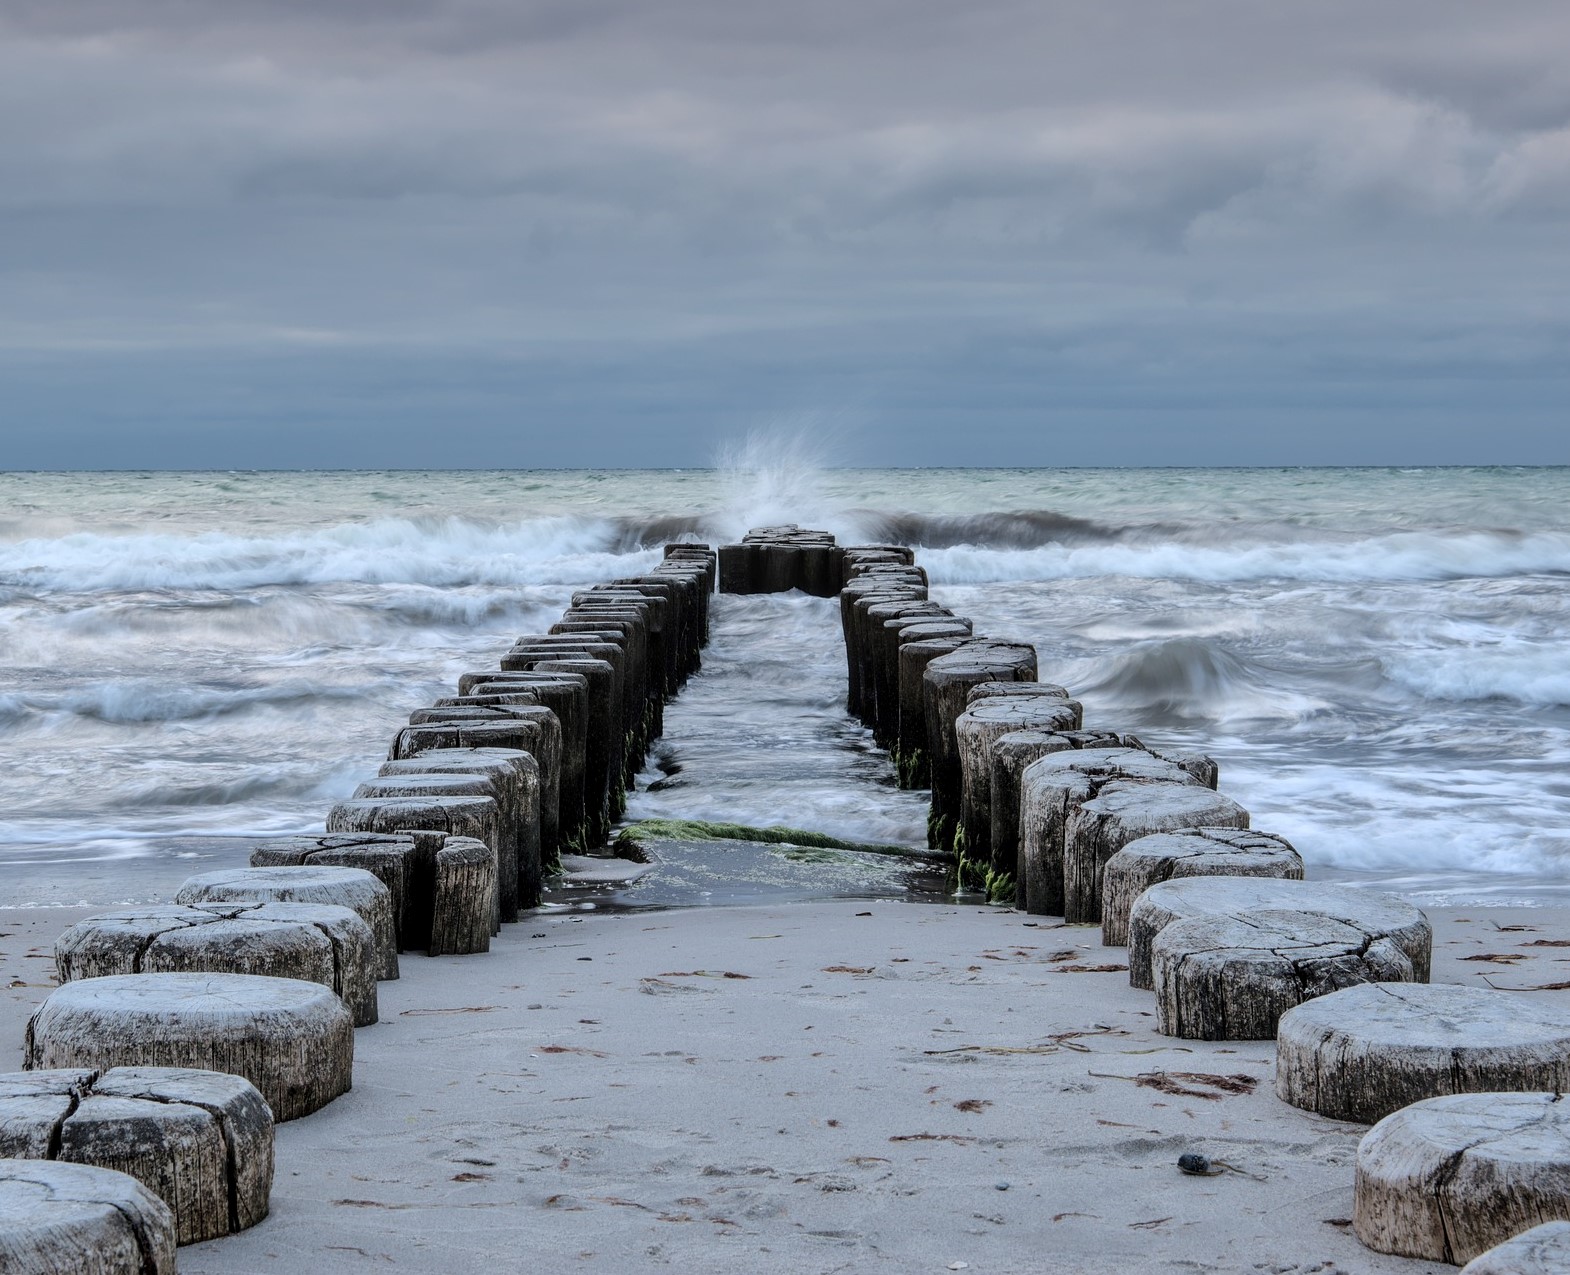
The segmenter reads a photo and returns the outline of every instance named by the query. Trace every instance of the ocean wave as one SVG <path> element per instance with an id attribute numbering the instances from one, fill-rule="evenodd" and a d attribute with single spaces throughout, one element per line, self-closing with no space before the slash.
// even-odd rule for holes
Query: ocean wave
<path id="1" fill-rule="evenodd" d="M 1506 644 L 1497 646 L 1406 652 L 1383 661 L 1387 678 L 1426 699 L 1460 701 L 1506 700 L 1533 707 L 1570 706 L 1570 647 L 1564 644 L 1548 645 Z"/>
<path id="2" fill-rule="evenodd" d="M 864 536 L 871 541 L 905 544 L 926 549 L 943 549 L 965 546 L 987 549 L 1031 549 L 1054 545 L 1109 541 L 1134 529 L 1119 528 L 1049 510 L 1027 510 L 961 514 L 893 514 L 865 512 L 856 515 Z"/>
<path id="3" fill-rule="evenodd" d="M 1034 549 L 989 550 L 966 545 L 927 551 L 921 559 L 935 585 L 1116 576 L 1218 582 L 1280 579 L 1345 583 L 1389 581 L 1430 581 L 1454 579 L 1570 574 L 1570 533 L 1467 532 L 1463 533 L 1403 533 L 1348 541 L 1306 540 L 1226 546 L 1203 546 L 1168 542 L 1151 544 L 1053 545 Z"/>
<path id="4" fill-rule="evenodd" d="M 533 597 L 516 587 L 485 589 L 444 589 L 420 585 L 386 586 L 367 605 L 370 609 L 412 624 L 458 625 L 469 628 L 506 621 L 525 629 L 547 626 L 558 618 L 565 602 L 558 589 L 546 598 Z"/>
<path id="5" fill-rule="evenodd" d="M 147 786 L 120 797 L 117 804 L 129 808 L 148 808 L 206 806 L 230 806 L 261 798 L 271 798 L 285 795 L 302 796 L 311 794 L 319 781 L 315 772 L 248 774 L 230 779 L 191 783 L 161 783 Z"/>
<path id="6" fill-rule="evenodd" d="M 626 547 L 626 528 L 613 519 L 553 517 L 498 524 L 449 516 L 443 519 L 383 519 L 273 536 L 244 536 L 213 532 L 190 535 L 85 533 L 0 545 L 0 587 L 38 591 L 225 589 L 350 582 L 439 586 L 573 584 L 627 574 L 652 564 L 653 556 Z"/>
<path id="7" fill-rule="evenodd" d="M 1327 702 L 1282 688 L 1280 674 L 1195 636 L 1138 642 L 1074 686 L 1077 695 L 1099 700 L 1136 715 L 1142 724 L 1174 724 L 1200 721 L 1223 722 L 1266 719 L 1298 720 L 1329 708 Z"/>
<path id="8" fill-rule="evenodd" d="M 1566 801 L 1547 783 L 1532 783 L 1521 763 L 1436 770 L 1426 765 L 1410 768 L 1393 761 L 1370 765 L 1349 765 L 1245 748 L 1222 758 L 1223 787 L 1251 811 L 1253 827 L 1286 835 L 1315 873 L 1323 868 L 1369 871 L 1546 876 L 1561 882 L 1570 859 L 1570 835 L 1565 834 Z M 1557 773 L 1550 758 L 1539 773 Z"/>
<path id="9" fill-rule="evenodd" d="M 128 678 L 95 683 L 55 695 L 9 695 L 0 700 L 0 721 L 13 725 L 57 715 L 68 715 L 115 724 L 134 724 L 213 719 L 263 706 L 283 707 L 310 702 L 364 699 L 367 688 L 327 685 L 303 679 L 291 679 L 272 685 L 230 688 L 179 684 L 144 678 Z"/>

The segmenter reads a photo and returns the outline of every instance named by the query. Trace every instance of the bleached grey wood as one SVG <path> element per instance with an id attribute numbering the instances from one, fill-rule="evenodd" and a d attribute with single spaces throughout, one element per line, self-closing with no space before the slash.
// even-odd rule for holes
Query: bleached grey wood
<path id="1" fill-rule="evenodd" d="M 414 758 L 390 760 L 381 764 L 380 775 L 395 776 L 416 773 L 485 774 L 497 779 L 504 797 L 501 813 L 504 824 L 512 827 L 516 841 L 518 909 L 539 907 L 545 867 L 545 850 L 542 838 L 541 809 L 541 774 L 537 760 L 529 753 L 519 749 L 469 748 L 427 751 Z M 576 829 L 581 823 L 581 766 L 577 773 L 578 795 Z"/>
<path id="2" fill-rule="evenodd" d="M 937 658 L 955 651 L 971 638 L 967 636 L 923 637 L 901 642 L 898 648 L 896 677 L 898 689 L 898 773 L 901 786 L 907 788 L 921 788 L 930 785 L 930 760 L 927 742 L 927 725 L 924 704 L 924 675 L 926 667 Z"/>
<path id="3" fill-rule="evenodd" d="M 1464 1092 L 1570 1091 L 1570 1012 L 1540 998 L 1497 990 L 1446 985 L 1390 983 L 1347 988 L 1294 1008 L 1281 1018 L 1277 1039 L 1276 1092 L 1284 1101 L 1335 1119 L 1373 1123 L 1400 1108 L 1431 1097 Z"/>
<path id="4" fill-rule="evenodd" d="M 419 945 L 426 946 L 436 886 L 436 854 L 449 836 L 471 837 L 485 842 L 498 856 L 500 811 L 494 798 L 463 796 L 431 797 L 389 797 L 351 800 L 337 803 L 328 814 L 327 827 L 328 832 L 405 832 L 424 834 L 435 842 L 430 851 L 429 903 L 425 910 L 425 932 Z M 499 918 L 493 918 L 493 934 L 499 930 Z"/>
<path id="5" fill-rule="evenodd" d="M 494 853 L 484 843 L 472 838 L 451 837 L 436 856 L 436 890 L 428 954 L 432 956 L 481 953 L 489 950 L 492 927 L 490 921 L 495 909 L 496 873 Z"/>
<path id="6" fill-rule="evenodd" d="M 1156 935 L 1151 951 L 1151 971 L 1157 1002 L 1157 1027 L 1163 1034 L 1199 1040 L 1258 1040 L 1274 1038 L 1281 1015 L 1301 1002 L 1359 983 L 1413 980 L 1411 959 L 1388 936 L 1372 934 L 1356 925 L 1322 915 L 1262 909 L 1237 916 L 1206 915 L 1175 921 Z"/>
<path id="7" fill-rule="evenodd" d="M 1118 737 L 1111 732 L 1081 729 L 1061 732 L 1026 729 L 1005 733 L 992 742 L 989 787 L 991 805 L 992 863 L 1012 872 L 1015 882 L 1015 906 L 1021 910 L 1026 908 L 1026 871 L 1020 848 L 1020 810 L 1022 773 L 1028 765 L 1053 752 L 1118 746 Z M 1024 683 L 993 683 L 972 689 L 979 690 L 989 686 L 1029 686 Z"/>
<path id="8" fill-rule="evenodd" d="M 212 902 L 307 903 L 350 908 L 365 921 L 372 932 L 378 979 L 389 980 L 398 978 L 397 944 L 393 895 L 381 878 L 364 868 L 329 866 L 315 861 L 309 849 L 303 849 L 298 866 L 286 864 L 209 872 L 187 878 L 176 894 L 176 903 L 195 905 Z M 404 855 L 386 856 L 400 881 L 403 877 Z M 307 847 L 336 838 L 299 838 Z M 413 847 L 413 838 L 399 839 L 400 846 Z M 253 852 L 253 860 L 268 853 L 263 848 Z M 331 855 L 335 848 L 322 847 L 319 853 Z M 376 852 L 383 855 L 384 847 L 376 847 Z"/>
<path id="9" fill-rule="evenodd" d="M 1061 685 L 1038 681 L 986 681 L 971 686 L 966 697 L 967 710 L 984 700 L 1001 698 L 1012 699 L 1047 698 L 1066 701 L 1070 699 L 1067 689 Z"/>
<path id="10" fill-rule="evenodd" d="M 1461 1264 L 1525 1231 L 1548 1222 L 1570 1220 L 1570 1103 L 1556 1094 L 1483 1093 L 1443 1096 L 1405 1107 L 1380 1121 L 1361 1141 L 1356 1158 L 1353 1227 L 1357 1239 L 1377 1252 Z"/>
<path id="11" fill-rule="evenodd" d="M 1102 943 L 1107 946 L 1127 946 L 1129 915 L 1137 898 L 1148 888 L 1165 880 L 1204 876 L 1255 876 L 1302 880 L 1304 875 L 1302 859 L 1286 839 L 1276 834 L 1247 829 L 1199 826 L 1177 832 L 1157 833 L 1138 838 L 1122 847 L 1105 862 L 1102 872 Z"/>
<path id="12" fill-rule="evenodd" d="M 335 905 L 228 901 L 118 909 L 86 918 L 65 930 L 53 946 L 60 981 L 120 974 L 211 971 L 309 980 L 331 988 L 347 1003 L 358 1027 L 377 1022 L 376 957 L 373 931 L 356 912 Z"/>
<path id="13" fill-rule="evenodd" d="M 459 695 L 454 704 L 468 703 L 509 705 L 533 702 L 553 710 L 559 719 L 562 736 L 561 770 L 557 778 L 556 811 L 552 818 L 547 809 L 546 771 L 540 769 L 540 829 L 542 853 L 547 864 L 554 863 L 563 846 L 582 846 L 584 834 L 584 792 L 589 704 L 588 679 L 583 674 L 497 671 L 461 674 L 458 680 Z M 438 699 L 435 706 L 442 706 L 449 701 Z M 427 753 L 453 750 L 426 749 Z"/>
<path id="14" fill-rule="evenodd" d="M 82 1094 L 88 1091 L 97 1073 L 91 1069 L 76 1068 L 0 1074 L 0 1159 L 19 1158 L 47 1159 L 52 1157 L 55 1131 L 75 1107 Z"/>
<path id="15" fill-rule="evenodd" d="M 159 1197 L 129 1175 L 87 1165 L 28 1159 L 0 1161 L 0 1270 L 9 1275 L 176 1275 L 175 1217 Z"/>
<path id="16" fill-rule="evenodd" d="M 1251 877 L 1206 877 L 1167 881 L 1149 888 L 1136 902 L 1130 916 L 1128 941 L 1130 982 L 1133 987 L 1151 988 L 1151 949 L 1156 935 L 1172 921 L 1198 916 L 1241 916 L 1260 911 L 1289 911 L 1324 916 L 1349 923 L 1370 934 L 1389 935 L 1412 963 L 1413 981 L 1426 983 L 1430 977 L 1432 930 L 1423 911 L 1398 896 L 1346 886 L 1313 882 Z"/>
<path id="17" fill-rule="evenodd" d="M 174 1213 L 177 1243 L 182 1245 L 223 1236 L 255 1224 L 267 1215 L 274 1163 L 272 1115 L 260 1093 L 242 1077 L 188 1069 L 123 1067 L 100 1074 L 75 1069 L 0 1074 L 0 1155 L 21 1155 L 87 1164 L 132 1175 L 162 1199 Z M 52 1100 L 53 1110 L 44 1110 L 44 1099 Z"/>
<path id="18" fill-rule="evenodd" d="M 1052 752 L 1027 765 L 1021 773 L 1019 807 L 1019 858 L 1025 882 L 1025 907 L 1031 913 L 1063 915 L 1065 904 L 1064 843 L 1069 816 L 1083 803 L 1093 799 L 1105 785 L 1116 780 L 1163 781 L 1198 786 L 1193 777 L 1179 766 L 1138 748 L 1104 747 Z"/>
<path id="19" fill-rule="evenodd" d="M 495 853 L 499 845 L 499 809 L 495 800 L 488 796 L 391 796 L 343 801 L 334 805 L 328 816 L 328 832 L 429 832 L 453 836 L 471 837 L 485 842 Z"/>
<path id="20" fill-rule="evenodd" d="M 514 787 L 505 779 L 488 773 L 462 772 L 439 773 L 416 770 L 382 776 L 359 784 L 352 795 L 357 799 L 400 797 L 464 796 L 488 797 L 497 804 L 497 827 L 496 831 L 498 922 L 515 923 L 518 915 L 518 836 L 515 816 L 516 794 Z"/>
<path id="21" fill-rule="evenodd" d="M 1570 1222 L 1556 1221 L 1534 1227 L 1495 1246 L 1468 1262 L 1460 1275 L 1570 1275 Z"/>
<path id="22" fill-rule="evenodd" d="M 922 672 L 922 701 L 932 790 L 929 844 L 941 850 L 952 850 L 961 812 L 961 771 L 954 721 L 966 710 L 970 688 L 987 681 L 1035 682 L 1038 664 L 1034 647 L 1026 643 L 974 637 L 952 652 L 933 659 Z"/>
<path id="23" fill-rule="evenodd" d="M 327 834 L 269 839 L 254 847 L 250 856 L 251 868 L 335 867 L 361 870 L 371 873 L 389 891 L 396 951 L 422 946 L 429 927 L 429 905 L 435 850 L 439 848 L 440 834 L 401 833 L 397 834 Z"/>
<path id="24" fill-rule="evenodd" d="M 1188 827 L 1213 826 L 1247 829 L 1249 812 L 1227 797 L 1192 782 L 1133 780 L 1113 780 L 1101 786 L 1095 796 L 1070 811 L 1064 831 L 1064 918 L 1071 923 L 1099 923 L 1102 918 L 1102 870 L 1108 859 L 1125 845 L 1146 836 Z"/>
<path id="25" fill-rule="evenodd" d="M 52 992 L 28 1022 L 24 1050 L 27 1069 L 84 1068 L 103 1070 L 120 1066 L 178 1067 L 217 1071 L 244 1077 L 258 1088 L 279 1123 L 311 1113 L 351 1088 L 354 1043 L 352 1017 L 338 995 L 317 983 L 252 975 L 197 973 L 164 973 L 110 976 L 67 983 Z"/>
<path id="26" fill-rule="evenodd" d="M 961 818 L 966 856 L 1012 874 L 1016 865 L 1012 845 L 1001 860 L 993 857 L 994 838 L 992 828 L 994 818 L 1012 818 L 1017 826 L 1017 810 L 1009 811 L 993 799 L 993 749 L 997 740 L 1006 734 L 1026 729 L 1057 733 L 1079 729 L 1082 722 L 1082 705 L 1056 693 L 1062 688 L 1036 683 L 985 683 L 973 688 L 968 708 L 955 719 L 954 728 L 961 772 Z M 1023 695 L 979 694 L 989 686 L 1040 688 L 1037 694 Z M 1006 803 L 1008 792 L 1001 795 Z"/>

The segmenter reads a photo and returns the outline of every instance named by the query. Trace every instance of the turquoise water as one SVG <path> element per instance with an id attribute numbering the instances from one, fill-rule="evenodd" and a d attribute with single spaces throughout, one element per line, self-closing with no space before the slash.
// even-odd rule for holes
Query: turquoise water
<path id="1" fill-rule="evenodd" d="M 1035 642 L 1044 677 L 1065 683 L 1086 702 L 1087 722 L 1210 751 L 1222 762 L 1223 788 L 1296 843 L 1319 874 L 1392 883 L 1429 898 L 1534 901 L 1557 894 L 1570 840 L 1570 470 L 1494 468 L 1395 470 L 826 470 L 781 446 L 711 471 L 0 474 L 0 735 L 9 781 L 0 823 L 0 865 L 12 903 L 111 893 L 134 867 L 204 851 L 191 837 L 309 830 L 376 765 L 396 725 L 471 667 L 491 667 L 515 635 L 547 626 L 577 587 L 646 567 L 668 539 L 728 540 L 751 525 L 784 520 L 831 529 L 848 541 L 897 537 L 917 544 L 937 597 L 991 633 Z M 686 758 L 682 784 L 634 795 L 634 811 L 801 823 L 857 839 L 922 841 L 920 804 L 893 790 L 860 732 L 842 717 L 836 622 L 825 603 L 792 597 L 718 600 L 723 645 L 668 723 L 667 746 Z"/>

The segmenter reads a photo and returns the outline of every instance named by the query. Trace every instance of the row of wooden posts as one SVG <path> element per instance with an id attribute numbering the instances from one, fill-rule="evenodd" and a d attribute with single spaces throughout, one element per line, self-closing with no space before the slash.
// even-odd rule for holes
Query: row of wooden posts
<path id="1" fill-rule="evenodd" d="M 326 833 L 270 839 L 253 848 L 250 868 L 204 873 L 185 881 L 173 903 L 103 912 L 70 926 L 54 944 L 59 985 L 27 1023 L 23 1072 L 0 1076 L 0 1272 L 16 1275 L 173 1275 L 176 1246 L 227 1236 L 267 1217 L 274 1170 L 274 1125 L 318 1110 L 351 1088 L 356 1028 L 378 1021 L 377 982 L 397 978 L 399 951 L 458 954 L 485 952 L 499 927 L 540 903 L 544 877 L 565 853 L 603 847 L 651 741 L 662 730 L 664 705 L 699 667 L 718 561 L 707 545 L 671 545 L 653 571 L 579 592 L 549 632 L 517 638 L 496 669 L 463 673 L 453 694 L 415 712 L 393 738 L 386 763 L 328 814 Z"/>
<path id="2" fill-rule="evenodd" d="M 1423 911 L 1397 896 L 1304 880 L 1302 859 L 1284 837 L 1250 828 L 1248 811 L 1217 791 L 1219 767 L 1205 754 L 1158 754 L 1133 735 L 1084 727 L 1082 707 L 1061 687 L 1041 682 L 1032 644 L 977 635 L 970 620 L 931 600 L 926 574 L 905 548 L 838 549 L 844 584 L 838 595 L 847 661 L 847 707 L 891 754 L 902 787 L 930 789 L 929 845 L 953 855 L 960 882 L 1028 911 L 1100 926 L 1104 945 L 1128 947 L 1129 983 L 1156 992 L 1159 1031 L 1193 1040 L 1277 1039 L 1276 1092 L 1284 1101 L 1322 1115 L 1374 1124 L 1359 1146 L 1355 1174 L 1353 1233 L 1376 1251 L 1469 1265 L 1469 1273 L 1570 1271 L 1570 1103 L 1570 1014 L 1517 993 L 1429 983 L 1433 931 Z M 746 561 L 753 582 L 786 579 L 814 533 L 765 527 L 750 535 Z"/>
<path id="3" fill-rule="evenodd" d="M 603 848 L 625 807 L 625 795 L 652 742 L 663 730 L 664 706 L 699 666 L 701 649 L 708 639 L 710 599 L 716 585 L 716 555 L 707 545 L 668 545 L 664 559 L 652 572 L 575 593 L 561 619 L 543 633 L 520 636 L 493 669 L 460 673 L 454 694 L 416 711 L 395 735 L 381 771 L 328 813 L 328 833 L 360 837 L 361 850 L 342 842 L 311 848 L 294 843 L 264 849 L 252 862 L 348 863 L 357 858 L 376 860 L 389 848 L 376 837 L 411 836 L 425 844 L 415 849 L 408 873 L 430 883 L 416 894 L 403 946 L 436 954 L 484 951 L 494 923 L 509 923 L 540 902 L 544 878 L 565 853 Z M 489 920 L 456 889 L 445 889 L 439 856 L 447 837 L 483 841 L 493 849 L 496 915 Z M 462 875 L 484 875 L 486 863 L 470 863 Z"/>
<path id="4" fill-rule="evenodd" d="M 1428 985 L 1432 932 L 1421 911 L 1397 897 L 1304 881 L 1301 860 L 1282 837 L 1249 828 L 1248 813 L 1217 791 L 1217 765 L 1205 755 L 1159 755 L 1131 735 L 1084 728 L 1082 708 L 1062 687 L 1040 682 L 1031 644 L 988 638 L 928 597 L 926 575 L 904 546 L 838 546 L 827 533 L 760 527 L 737 546 L 672 545 L 653 572 L 581 592 L 550 632 L 518 638 L 496 669 L 462 674 L 455 695 L 413 712 L 378 773 L 330 812 L 326 834 L 276 839 L 254 850 L 251 869 L 192 877 L 172 905 L 107 913 L 72 926 L 55 945 L 61 983 L 27 1025 L 27 1071 L 0 1078 L 0 1157 L 0 1187 L 0 1268 L 7 1272 L 172 1272 L 174 1245 L 227 1234 L 267 1215 L 275 1121 L 313 1112 L 350 1087 L 355 1025 L 376 1021 L 375 981 L 397 977 L 398 951 L 484 952 L 500 926 L 538 903 L 544 875 L 564 852 L 603 846 L 669 699 L 698 665 L 712 590 L 837 592 L 847 655 L 848 707 L 890 751 L 905 787 L 931 787 L 930 845 L 952 854 L 962 881 L 1028 910 L 1101 925 L 1104 943 L 1128 946 L 1130 983 L 1156 991 L 1159 1030 L 1192 1039 L 1277 1039 L 1276 1093 L 1292 1104 L 1338 1119 L 1378 1121 L 1359 1147 L 1353 1225 L 1359 1240 L 1381 1251 L 1460 1263 L 1480 1254 L 1477 1272 L 1570 1268 L 1519 1263 L 1570 1248 L 1570 1138 L 1570 1016 L 1508 993 Z"/>

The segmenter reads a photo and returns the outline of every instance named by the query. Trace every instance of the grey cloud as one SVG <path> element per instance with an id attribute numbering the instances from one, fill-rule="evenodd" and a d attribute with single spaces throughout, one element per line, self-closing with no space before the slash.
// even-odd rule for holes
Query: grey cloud
<path id="1" fill-rule="evenodd" d="M 1031 3 L 1026 0 L 804 0 L 791 6 L 718 0 L 374 0 L 13 0 L 0 11 L 0 354 L 103 359 L 105 385 L 187 412 L 123 358 L 252 358 L 256 401 L 304 411 L 300 392 L 268 387 L 269 359 L 297 360 L 337 411 L 400 359 L 429 373 L 455 411 L 471 405 L 450 369 L 467 366 L 498 401 L 529 382 L 594 403 L 607 421 L 682 410 L 712 424 L 736 419 L 748 392 L 796 408 L 816 394 L 958 414 L 967 393 L 1001 421 L 1070 392 L 1089 402 L 1098 387 L 1127 414 L 1245 384 L 1252 403 L 1318 401 L 1337 376 L 1373 395 L 1379 366 L 1423 403 L 1422 378 L 1448 368 L 1478 384 L 1517 372 L 1538 384 L 1541 412 L 1565 402 L 1551 369 L 1570 293 L 1570 78 L 1557 55 L 1570 41 L 1570 11 L 1558 0 L 1486 6 L 1471 0 Z M 34 369 L 34 404 L 87 414 L 81 397 Z M 1130 400 L 1130 377 L 1149 376 L 1150 402 Z"/>

